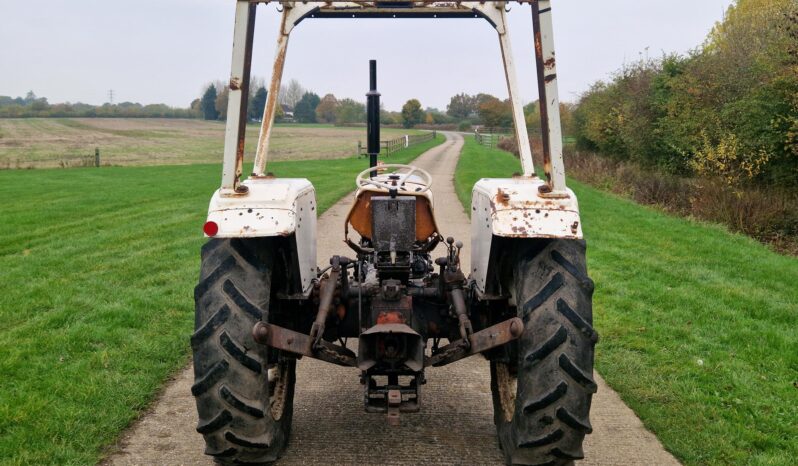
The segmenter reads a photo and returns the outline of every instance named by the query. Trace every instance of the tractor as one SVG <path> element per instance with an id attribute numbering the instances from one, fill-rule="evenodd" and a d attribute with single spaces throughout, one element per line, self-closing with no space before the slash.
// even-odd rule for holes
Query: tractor
<path id="1" fill-rule="evenodd" d="M 267 464 L 276 461 L 289 444 L 298 361 L 307 357 L 350 368 L 354 382 L 363 385 L 365 412 L 383 414 L 388 422 L 398 426 L 401 415 L 424 409 L 420 388 L 425 382 L 425 372 L 474 355 L 489 360 L 494 417 L 499 444 L 507 464 L 564 465 L 584 457 L 582 442 L 591 429 L 589 414 L 594 384 L 593 359 L 597 335 L 592 326 L 592 281 L 587 275 L 583 235 L 577 199 L 565 183 L 550 0 L 518 1 L 532 12 L 542 127 L 544 176 L 536 175 L 519 92 L 507 24 L 507 2 L 455 1 L 294 1 L 236 0 L 236 17 L 221 187 L 213 195 L 203 230 L 208 241 L 202 248 L 199 284 L 195 287 L 195 331 L 191 337 L 195 378 L 192 388 L 207 453 L 219 464 Z M 470 269 L 461 268 L 461 242 L 436 222 L 430 174 L 410 165 L 379 165 L 379 98 L 373 60 L 367 106 L 368 165 L 357 177 L 353 205 L 343 225 L 347 250 L 318 264 L 316 250 L 317 207 L 314 186 L 306 179 L 279 178 L 265 170 L 290 33 L 304 20 L 327 18 L 474 18 L 486 20 L 497 30 L 514 120 L 522 172 L 505 179 L 480 179 L 472 189 Z M 276 53 L 252 175 L 241 181 L 256 9 L 261 4 L 277 3 L 282 13 Z"/>

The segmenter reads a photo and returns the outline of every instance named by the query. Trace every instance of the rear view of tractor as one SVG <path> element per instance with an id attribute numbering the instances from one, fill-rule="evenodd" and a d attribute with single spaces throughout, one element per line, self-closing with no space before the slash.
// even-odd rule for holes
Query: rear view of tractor
<path id="1" fill-rule="evenodd" d="M 549 1 L 529 1 L 534 25 L 544 142 L 545 180 L 535 175 L 518 91 L 506 20 L 505 2 L 281 2 L 283 19 L 253 175 L 241 182 L 247 97 L 256 7 L 261 1 L 238 0 L 222 186 L 213 196 L 204 230 L 210 241 L 202 249 L 200 280 L 195 290 L 196 330 L 190 340 L 194 351 L 195 382 L 192 388 L 200 419 L 197 431 L 205 437 L 206 453 L 222 464 L 264 464 L 276 461 L 289 442 L 297 365 L 305 357 L 351 368 L 353 381 L 363 384 L 365 411 L 384 415 L 389 423 L 400 426 L 402 414 L 423 411 L 424 372 L 472 356 L 489 359 L 495 423 L 507 464 L 568 464 L 583 457 L 582 442 L 591 429 L 588 417 L 595 386 L 591 372 L 596 334 L 592 327 L 592 282 L 587 275 L 579 209 L 574 193 L 565 186 Z M 371 87 L 368 93 L 368 166 L 356 177 L 354 202 L 341 230 L 349 249 L 317 266 L 315 189 L 307 179 L 279 179 L 264 171 L 289 35 L 303 19 L 331 17 L 448 18 L 485 18 L 498 32 L 521 155 L 522 173 L 510 179 L 482 179 L 473 187 L 470 270 L 461 268 L 462 243 L 454 237 L 468 232 L 449 232 L 436 222 L 431 175 L 420 168 L 407 165 L 379 165 L 379 98 L 374 61 L 371 65 Z"/>

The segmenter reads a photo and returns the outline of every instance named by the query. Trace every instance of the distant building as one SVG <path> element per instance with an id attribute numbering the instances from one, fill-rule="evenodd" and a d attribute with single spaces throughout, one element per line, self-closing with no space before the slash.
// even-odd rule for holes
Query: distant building
<path id="1" fill-rule="evenodd" d="M 294 122 L 294 109 L 291 107 L 287 105 L 281 104 L 281 108 L 283 113 L 283 115 L 281 119 L 283 122 Z"/>

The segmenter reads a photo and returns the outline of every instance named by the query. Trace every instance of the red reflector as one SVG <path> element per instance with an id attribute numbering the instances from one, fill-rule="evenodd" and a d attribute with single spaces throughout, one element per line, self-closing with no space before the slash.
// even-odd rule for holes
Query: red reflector
<path id="1" fill-rule="evenodd" d="M 209 221 L 204 224 L 203 229 L 204 232 L 207 236 L 211 237 L 215 236 L 218 232 L 219 231 L 219 227 L 217 223 L 212 221 Z"/>

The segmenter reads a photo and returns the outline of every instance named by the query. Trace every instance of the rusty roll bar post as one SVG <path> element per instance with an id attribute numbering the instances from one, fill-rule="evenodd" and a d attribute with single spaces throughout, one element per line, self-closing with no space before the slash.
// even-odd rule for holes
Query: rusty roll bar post
<path id="1" fill-rule="evenodd" d="M 264 110 L 253 170 L 253 176 L 264 176 L 268 158 L 269 143 L 277 111 L 278 99 L 287 52 L 290 34 L 295 26 L 307 15 L 318 7 L 317 2 L 306 3 L 292 2 L 283 2 L 283 11 L 276 49 L 271 79 L 267 95 L 267 100 Z"/>
<path id="2" fill-rule="evenodd" d="M 253 171 L 253 175 L 258 176 L 264 176 L 268 156 L 269 142 L 277 112 L 278 100 L 285 61 L 289 39 L 290 30 L 286 32 L 287 17 L 289 14 L 289 10 L 285 10 L 283 16 L 277 43 L 275 57 L 270 84 L 267 93 L 267 101 L 265 105 Z"/>
<path id="3" fill-rule="evenodd" d="M 493 11 L 488 10 L 492 16 L 495 28 L 498 34 L 501 53 L 504 66 L 505 75 L 515 130 L 515 136 L 524 177 L 535 177 L 534 165 L 526 122 L 520 95 L 510 37 L 507 28 L 506 13 L 503 5 L 497 2 L 493 7 Z"/>
<path id="4" fill-rule="evenodd" d="M 377 91 L 377 64 L 376 60 L 369 60 L 370 78 L 370 91 L 366 94 L 367 98 L 367 150 L 370 160 L 370 167 L 373 168 L 377 166 L 378 157 L 380 150 L 380 98 L 381 94 Z M 371 172 L 371 177 L 377 176 L 376 170 Z"/>
<path id="5" fill-rule="evenodd" d="M 228 118 L 226 124 L 223 169 L 221 188 L 221 194 L 225 196 L 232 196 L 246 194 L 247 187 L 239 184 L 242 171 L 247 118 L 247 107 L 252 56 L 256 10 L 257 4 L 239 0 L 236 7 L 236 18 L 234 34 L 234 42 L 232 62 L 232 71 L 229 83 Z"/>
<path id="6" fill-rule="evenodd" d="M 541 186 L 539 190 L 541 195 L 549 197 L 567 197 L 563 159 L 562 131 L 560 117 L 559 101 L 553 35 L 553 29 L 550 0 L 538 0 L 531 3 L 535 48 L 535 58 L 537 71 L 541 122 L 544 168 L 547 184 Z"/>

